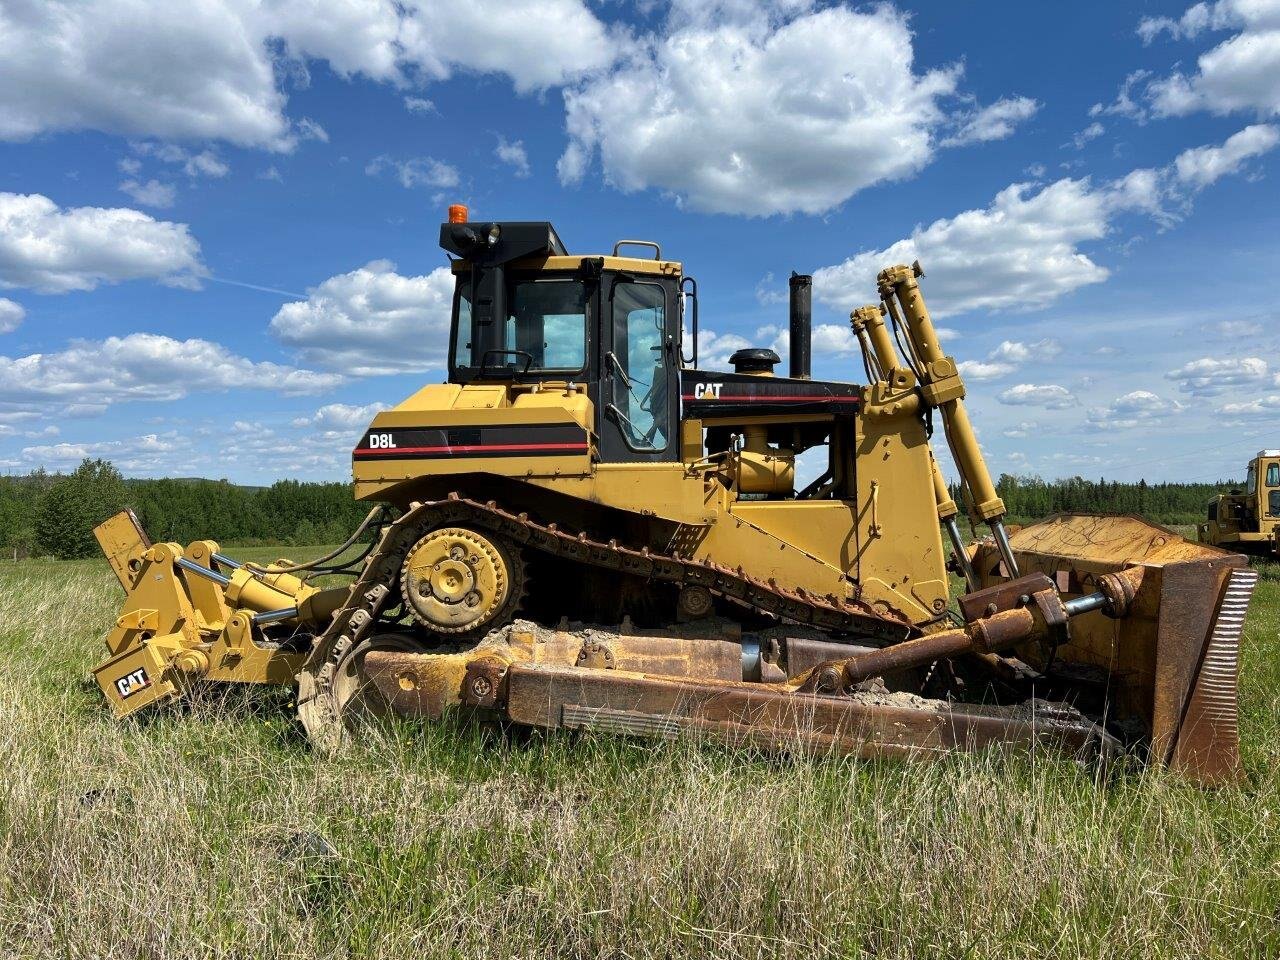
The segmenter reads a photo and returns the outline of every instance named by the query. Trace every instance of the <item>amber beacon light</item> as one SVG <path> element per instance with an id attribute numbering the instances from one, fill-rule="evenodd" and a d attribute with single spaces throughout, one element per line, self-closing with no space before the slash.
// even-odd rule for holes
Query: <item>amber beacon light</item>
<path id="1" fill-rule="evenodd" d="M 448 209 L 448 222 L 453 223 L 466 223 L 468 220 L 469 212 L 467 206 L 463 204 L 451 204 Z"/>

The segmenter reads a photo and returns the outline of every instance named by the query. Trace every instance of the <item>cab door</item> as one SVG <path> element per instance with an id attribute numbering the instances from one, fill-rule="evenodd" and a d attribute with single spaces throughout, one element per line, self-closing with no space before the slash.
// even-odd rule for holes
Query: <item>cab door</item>
<path id="1" fill-rule="evenodd" d="M 1268 521 L 1275 522 L 1280 521 L 1280 460 L 1273 460 L 1260 465 L 1259 471 L 1264 476 L 1260 491 L 1261 508 L 1260 512 Z"/>
<path id="2" fill-rule="evenodd" d="M 638 274 L 606 274 L 601 294 L 602 333 L 599 366 L 601 377 L 597 405 L 599 454 L 603 462 L 658 462 L 678 460 L 679 383 L 677 366 L 678 322 L 674 287 L 668 278 Z"/>

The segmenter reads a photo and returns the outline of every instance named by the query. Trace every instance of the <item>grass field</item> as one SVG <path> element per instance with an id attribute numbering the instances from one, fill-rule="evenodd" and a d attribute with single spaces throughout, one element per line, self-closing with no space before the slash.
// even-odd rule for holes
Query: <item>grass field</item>
<path id="1" fill-rule="evenodd" d="M 690 744 L 657 745 L 596 738 L 543 738 L 517 746 L 475 732 L 408 726 L 331 758 L 312 753 L 291 724 L 286 695 L 233 695 L 139 722 L 115 724 L 85 678 L 121 596 L 104 563 L 0 563 L 0 956 L 9 957 L 743 957 L 865 956 L 902 958 L 1157 957 L 1277 957 L 1280 947 L 1280 571 L 1268 567 L 1250 616 L 1241 693 L 1247 782 L 1237 788 L 1202 793 L 1156 771 L 1122 772 L 1103 783 L 1069 761 L 1041 757 L 958 757 L 937 766 L 814 760 L 782 762 Z"/>

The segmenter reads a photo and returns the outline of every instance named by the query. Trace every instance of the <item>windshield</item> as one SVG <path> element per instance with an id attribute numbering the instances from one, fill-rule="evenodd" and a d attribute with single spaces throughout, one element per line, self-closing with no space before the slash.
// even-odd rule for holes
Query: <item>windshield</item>
<path id="1" fill-rule="evenodd" d="M 541 279 L 511 282 L 508 286 L 506 320 L 500 336 L 485 339 L 490 346 L 479 348 L 477 331 L 473 329 L 469 285 L 464 278 L 459 284 L 457 300 L 458 320 L 453 348 L 454 367 L 490 372 L 508 369 L 518 373 L 551 371 L 574 373 L 584 369 L 586 358 L 586 311 L 584 286 L 580 281 L 569 279 Z"/>

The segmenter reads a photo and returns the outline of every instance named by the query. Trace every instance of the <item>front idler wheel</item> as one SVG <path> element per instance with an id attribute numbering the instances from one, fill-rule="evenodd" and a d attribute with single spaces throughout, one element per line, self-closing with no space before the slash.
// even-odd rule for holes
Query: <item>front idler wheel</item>
<path id="1" fill-rule="evenodd" d="M 393 710 L 364 671 L 364 657 L 372 651 L 417 654 L 425 652 L 424 646 L 417 639 L 402 633 L 383 633 L 367 638 L 354 646 L 337 662 L 331 687 L 331 694 L 337 715 L 346 729 L 354 730 L 367 723 L 384 719 L 393 714 Z"/>

